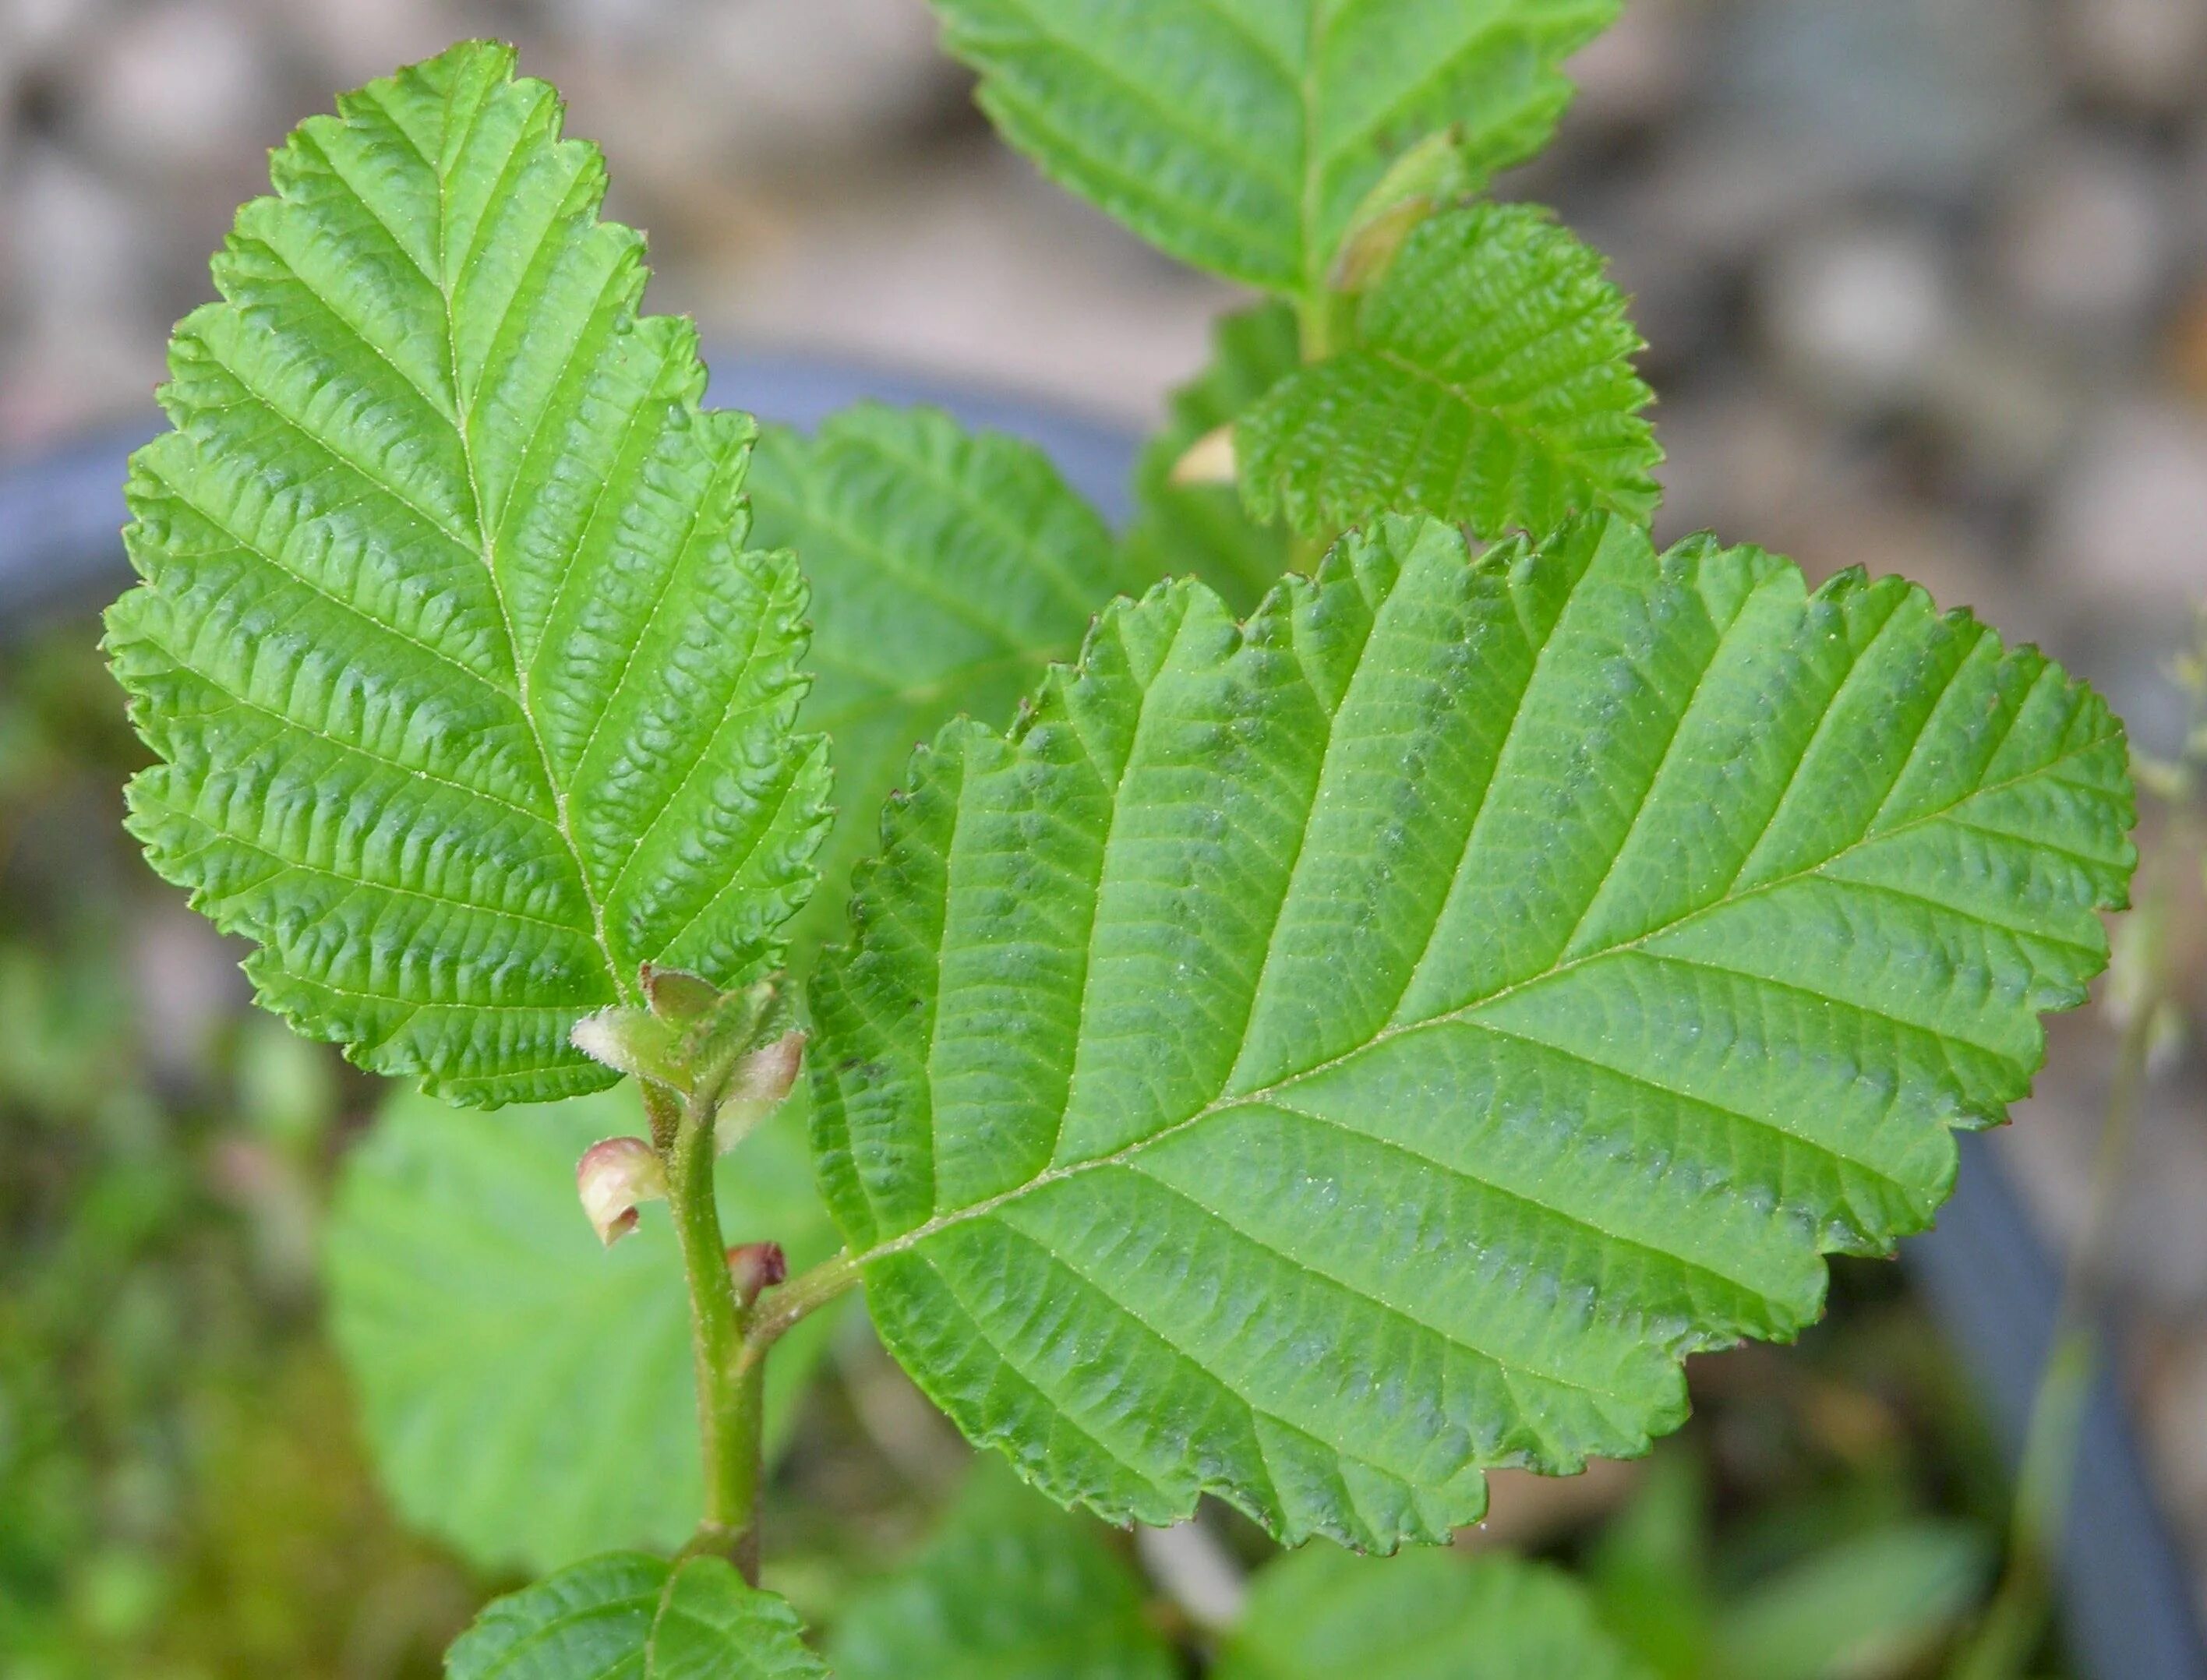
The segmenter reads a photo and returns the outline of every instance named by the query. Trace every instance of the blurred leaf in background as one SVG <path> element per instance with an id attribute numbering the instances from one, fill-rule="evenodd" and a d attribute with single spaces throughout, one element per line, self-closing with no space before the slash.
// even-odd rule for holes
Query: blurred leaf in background
<path id="1" fill-rule="evenodd" d="M 595 1141 L 646 1127 L 632 1085 L 534 1109 L 467 1111 L 412 1091 L 395 1096 L 344 1165 L 327 1241 L 332 1331 L 352 1374 L 366 1431 L 392 1500 L 409 1521 L 482 1567 L 547 1574 L 595 1552 L 637 1545 L 672 1551 L 688 1535 L 701 1492 L 686 1299 L 666 1283 L 677 1264 L 672 1223 L 655 1208 L 614 1248 L 601 1247 L 576 1199 L 575 1161 Z M 793 1268 L 824 1259 L 836 1243 L 811 1185 L 798 1117 L 786 1111 L 719 1167 L 723 1227 L 733 1239 L 781 1241 Z M 786 1438 L 794 1400 L 840 1313 L 815 1314 L 785 1340 L 767 1378 L 769 1442 Z"/>
<path id="2" fill-rule="evenodd" d="M 982 1671 L 997 1680 L 1173 1680 L 1181 1666 L 1145 1614 L 1145 1587 L 1103 1525 L 1083 1513 L 1067 1513 L 1029 1489 L 997 1460 L 978 1461 L 939 1532 L 908 1563 L 854 1597 L 837 1625 L 830 1652 L 840 1680 L 960 1680 Z"/>

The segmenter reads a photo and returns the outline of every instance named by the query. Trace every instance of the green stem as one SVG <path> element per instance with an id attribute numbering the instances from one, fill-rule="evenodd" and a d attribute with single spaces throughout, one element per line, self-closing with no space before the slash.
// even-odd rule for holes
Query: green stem
<path id="1" fill-rule="evenodd" d="M 1330 358 L 1337 350 L 1342 297 L 1321 284 L 1317 284 L 1298 298 L 1295 305 L 1301 360 L 1307 364 Z"/>
<path id="2" fill-rule="evenodd" d="M 647 1082 L 644 1088 L 655 1136 L 671 1130 L 674 1140 L 666 1157 L 670 1205 L 681 1248 L 691 1306 L 692 1348 L 704 1480 L 703 1512 L 689 1550 L 729 1556 L 750 1582 L 757 1583 L 759 1557 L 757 1507 L 762 1479 L 763 1362 L 744 1358 L 748 1315 L 735 1297 L 715 1194 L 715 1145 L 710 1100 L 681 1102 Z"/>
<path id="3" fill-rule="evenodd" d="M 1320 281 L 1316 281 L 1295 301 L 1301 358 L 1307 365 L 1330 358 L 1343 347 L 1348 323 L 1344 312 L 1349 301 Z M 1288 571 L 1307 577 L 1314 575 L 1332 543 L 1332 533 L 1322 537 L 1294 534 L 1289 538 Z"/>

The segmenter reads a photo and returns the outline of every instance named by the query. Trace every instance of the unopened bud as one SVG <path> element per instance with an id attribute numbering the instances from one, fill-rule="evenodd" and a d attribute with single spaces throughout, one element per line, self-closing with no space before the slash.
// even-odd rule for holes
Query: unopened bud
<path id="1" fill-rule="evenodd" d="M 651 1012 L 663 1020 L 685 1024 L 713 1009 L 721 1000 L 721 989 L 695 974 L 646 961 L 639 966 L 639 985 Z"/>
<path id="2" fill-rule="evenodd" d="M 787 1097 L 799 1073 L 806 1034 L 794 1029 L 749 1053 L 738 1063 L 718 1114 L 719 1147 L 725 1151 L 752 1130 Z"/>
<path id="3" fill-rule="evenodd" d="M 787 1259 L 779 1243 L 764 1241 L 739 1244 L 727 1248 L 727 1259 L 736 1298 L 742 1306 L 749 1306 L 763 1289 L 782 1283 L 787 1276 Z"/>
<path id="4" fill-rule="evenodd" d="M 1384 275 L 1410 233 L 1430 215 L 1468 196 L 1483 184 L 1483 175 L 1465 159 L 1463 128 L 1458 123 L 1434 132 L 1399 156 L 1361 199 L 1343 232 L 1328 283 L 1333 291 L 1353 294 L 1370 289 Z"/>
<path id="5" fill-rule="evenodd" d="M 680 1089 L 684 1082 L 679 1055 L 681 1030 L 646 1010 L 614 1005 L 577 1019 L 569 1034 L 575 1047 L 597 1061 L 620 1073 L 655 1080 Z"/>
<path id="6" fill-rule="evenodd" d="M 577 1194 L 602 1244 L 607 1247 L 637 1226 L 640 1203 L 665 1199 L 668 1189 L 663 1165 L 656 1151 L 643 1138 L 618 1136 L 595 1143 L 579 1159 L 577 1169 Z"/>

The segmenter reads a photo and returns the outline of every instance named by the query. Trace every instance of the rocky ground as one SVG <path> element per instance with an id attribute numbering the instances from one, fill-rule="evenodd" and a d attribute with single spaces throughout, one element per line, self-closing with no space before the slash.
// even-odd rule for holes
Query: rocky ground
<path id="1" fill-rule="evenodd" d="M 1793 553 L 1817 573 L 1848 564 L 1905 572 L 2044 645 L 2102 684 L 2148 747 L 2172 746 L 2180 706 L 2163 670 L 2207 595 L 2207 7 L 2198 0 L 1630 0 L 1626 21 L 1579 63 L 1584 92 L 1556 149 L 1504 188 L 1558 205 L 1636 293 L 1669 452 L 1667 528 L 1710 527 Z M 614 212 L 652 233 L 659 307 L 695 312 L 712 341 L 810 345 L 1031 389 L 1139 424 L 1201 359 L 1207 320 L 1232 294 L 1170 265 L 1044 185 L 991 141 L 918 0 L 0 0 L 0 456 L 145 408 L 171 320 L 206 294 L 204 262 L 237 202 L 262 182 L 262 150 L 331 93 L 471 32 L 519 39 L 526 66 L 567 90 L 574 129 L 603 141 L 614 164 Z M 2131 1317 L 2127 1352 L 2170 1504 L 2207 1564 L 2207 1063 L 2195 1035 L 2163 1057 L 2126 1179 L 2114 1261 Z M 2054 1229 L 2079 1228 L 2110 1034 L 2088 1018 L 2064 1024 L 2049 1080 L 2002 1144 Z M 2207 1025 L 2207 958 L 2192 942 L 2190 1019 Z"/>

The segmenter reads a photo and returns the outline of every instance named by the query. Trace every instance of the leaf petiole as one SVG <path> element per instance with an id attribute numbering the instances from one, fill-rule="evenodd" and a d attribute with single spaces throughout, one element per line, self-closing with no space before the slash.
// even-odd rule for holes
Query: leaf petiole
<path id="1" fill-rule="evenodd" d="M 747 1324 L 739 1361 L 752 1369 L 761 1365 L 769 1348 L 798 1322 L 837 1299 L 863 1282 L 858 1263 L 847 1251 L 812 1265 L 761 1300 Z"/>

